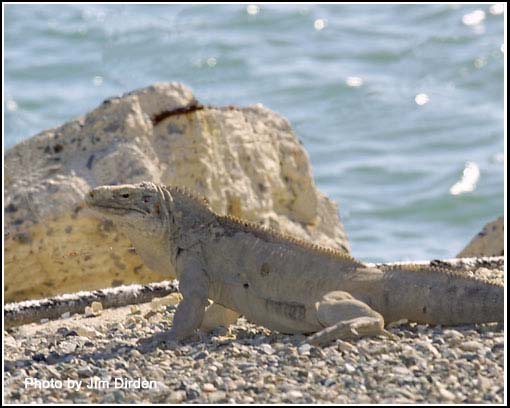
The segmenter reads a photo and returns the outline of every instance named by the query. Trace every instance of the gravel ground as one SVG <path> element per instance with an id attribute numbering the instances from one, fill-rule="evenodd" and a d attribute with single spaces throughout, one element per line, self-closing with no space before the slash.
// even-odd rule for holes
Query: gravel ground
<path id="1" fill-rule="evenodd" d="M 304 337 L 278 334 L 249 323 L 242 318 L 228 330 L 219 328 L 209 335 L 194 338 L 173 349 L 158 349 L 144 354 L 137 349 L 136 340 L 170 327 L 175 307 L 175 293 L 170 301 L 100 311 L 98 307 L 93 307 L 84 315 L 75 315 L 54 321 L 21 326 L 4 333 L 4 402 L 12 403 L 289 403 L 504 403 L 504 333 L 502 324 L 473 325 L 451 328 L 410 324 L 393 327 L 388 330 L 396 337 L 372 337 L 347 342 L 338 340 L 327 347 L 317 348 L 307 344 L 299 346 Z"/>

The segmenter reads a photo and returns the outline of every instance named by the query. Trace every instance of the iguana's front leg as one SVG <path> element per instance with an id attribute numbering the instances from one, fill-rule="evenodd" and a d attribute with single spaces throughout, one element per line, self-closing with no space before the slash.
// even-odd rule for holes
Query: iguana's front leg
<path id="1" fill-rule="evenodd" d="M 334 340 L 339 339 L 355 338 L 362 336 L 371 336 L 385 333 L 384 328 L 384 319 L 380 314 L 372 309 L 366 304 L 352 297 L 349 293 L 341 291 L 335 291 L 326 294 L 320 301 L 315 304 L 315 314 L 317 321 L 325 328 L 308 337 L 306 341 L 315 345 L 324 345 Z"/>
<path id="2" fill-rule="evenodd" d="M 179 289 L 183 297 L 178 306 L 174 315 L 172 328 L 167 332 L 159 333 L 149 338 L 142 341 L 143 345 L 157 346 L 157 344 L 174 342 L 185 339 L 195 333 L 195 330 L 199 328 L 203 320 L 205 309 L 208 304 L 208 290 L 209 284 L 207 276 L 198 257 L 194 254 L 188 254 L 184 253 L 179 255 L 177 262 L 177 270 L 180 271 L 179 276 Z"/>

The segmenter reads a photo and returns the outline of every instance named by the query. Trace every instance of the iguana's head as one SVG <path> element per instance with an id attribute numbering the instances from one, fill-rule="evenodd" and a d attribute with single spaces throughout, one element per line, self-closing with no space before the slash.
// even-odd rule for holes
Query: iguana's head
<path id="1" fill-rule="evenodd" d="M 86 195 L 85 200 L 89 208 L 95 212 L 112 221 L 119 229 L 125 233 L 132 242 L 145 264 L 151 269 L 166 276 L 175 277 L 175 273 L 172 263 L 173 259 L 172 250 L 169 239 L 173 225 L 171 221 L 172 217 L 170 213 L 173 199 L 169 192 L 165 188 L 149 182 L 144 182 L 139 184 L 110 186 L 101 186 L 93 189 Z"/>
<path id="2" fill-rule="evenodd" d="M 101 186 L 93 189 L 86 195 L 85 200 L 89 208 L 110 220 L 123 232 L 128 236 L 146 265 L 153 270 L 168 276 L 175 276 L 171 265 L 174 261 L 180 244 L 188 246 L 200 239 L 202 228 L 213 220 L 215 215 L 204 202 L 176 188 L 160 186 L 150 182 L 143 182 L 138 184 L 109 186 Z"/>
<path id="3" fill-rule="evenodd" d="M 132 238 L 134 234 L 141 236 L 153 236 L 161 239 L 167 232 L 169 227 L 169 218 L 168 201 L 172 200 L 170 194 L 161 187 L 149 182 L 111 186 L 102 186 L 92 189 L 86 196 L 85 200 L 89 208 L 111 220 Z"/>

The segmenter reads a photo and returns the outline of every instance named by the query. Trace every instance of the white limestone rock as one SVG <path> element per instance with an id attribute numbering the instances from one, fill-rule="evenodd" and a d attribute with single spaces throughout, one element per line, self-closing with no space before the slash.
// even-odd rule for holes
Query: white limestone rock
<path id="1" fill-rule="evenodd" d="M 199 104 L 189 89 L 178 83 L 159 83 L 152 86 L 110 99 L 88 114 L 56 128 L 46 130 L 12 147 L 5 154 L 5 302 L 50 296 L 62 293 L 96 289 L 131 283 L 145 283 L 165 279 L 146 268 L 128 240 L 109 223 L 98 219 L 84 209 L 83 196 L 91 188 L 99 185 L 133 183 L 147 180 L 163 184 L 184 186 L 207 198 L 214 210 L 221 214 L 230 214 L 263 224 L 305 239 L 346 252 L 350 250 L 335 204 L 316 189 L 312 176 L 309 159 L 286 119 L 259 104 L 245 108 L 231 107 L 206 107 Z"/>

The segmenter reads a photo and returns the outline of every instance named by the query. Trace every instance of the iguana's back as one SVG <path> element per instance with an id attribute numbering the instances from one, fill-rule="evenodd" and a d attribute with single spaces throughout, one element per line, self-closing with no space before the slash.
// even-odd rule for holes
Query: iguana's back
<path id="1" fill-rule="evenodd" d="M 377 269 L 370 269 L 350 256 L 328 248 L 324 248 L 260 226 L 231 217 L 217 216 L 217 221 L 210 229 L 210 235 L 204 246 L 204 259 L 208 275 L 214 286 L 223 285 L 229 288 L 224 290 L 224 303 L 234 302 L 226 307 L 234 307 L 242 313 L 249 315 L 254 299 L 271 303 L 276 307 L 283 307 L 290 304 L 311 304 L 321 299 L 324 294 L 334 290 L 342 290 L 350 292 L 353 296 L 369 292 L 367 275 L 373 275 L 374 279 L 380 278 L 381 274 Z M 252 302 L 246 302 L 249 297 Z"/>

